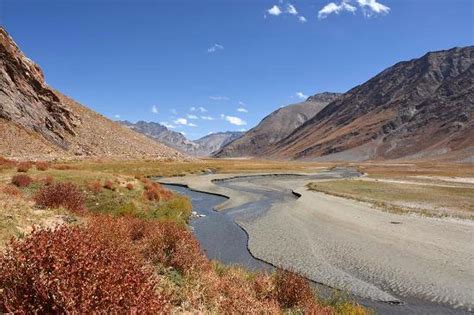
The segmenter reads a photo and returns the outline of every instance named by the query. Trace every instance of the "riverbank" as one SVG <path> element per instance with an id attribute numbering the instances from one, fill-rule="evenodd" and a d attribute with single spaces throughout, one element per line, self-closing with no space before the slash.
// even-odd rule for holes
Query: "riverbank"
<path id="1" fill-rule="evenodd" d="M 228 195 L 229 199 L 219 209 L 234 209 L 259 200 L 257 190 L 277 193 L 296 191 L 302 198 L 273 204 L 257 216 L 236 215 L 236 220 L 249 234 L 248 246 L 253 255 L 278 266 L 297 271 L 308 278 L 342 290 L 347 290 L 359 296 L 379 301 L 418 304 L 424 311 L 431 309 L 431 313 L 461 312 L 473 307 L 472 285 L 474 279 L 471 261 L 472 223 L 460 222 L 395 214 L 378 211 L 365 204 L 309 191 L 304 187 L 308 182 L 328 178 L 344 178 L 337 170 L 307 177 L 266 177 L 257 176 L 235 179 L 223 185 L 221 181 L 230 175 L 216 175 L 194 176 L 159 180 L 163 182 L 173 181 L 197 190 Z M 442 305 L 449 305 L 448 310 Z M 244 215 L 246 210 L 240 209 Z"/>

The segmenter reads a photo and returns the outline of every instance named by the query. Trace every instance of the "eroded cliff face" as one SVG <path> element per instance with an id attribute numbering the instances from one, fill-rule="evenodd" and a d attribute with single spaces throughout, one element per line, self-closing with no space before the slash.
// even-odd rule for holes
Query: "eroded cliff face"
<path id="1" fill-rule="evenodd" d="M 0 118 L 7 120 L 22 126 L 28 130 L 37 132 L 50 141 L 67 150 L 68 144 L 65 140 L 66 133 L 75 135 L 74 128 L 81 123 L 80 119 L 67 108 L 61 104 L 59 99 L 55 93 L 46 85 L 43 73 L 39 66 L 25 56 L 20 50 L 16 44 L 3 28 L 0 28 Z"/>

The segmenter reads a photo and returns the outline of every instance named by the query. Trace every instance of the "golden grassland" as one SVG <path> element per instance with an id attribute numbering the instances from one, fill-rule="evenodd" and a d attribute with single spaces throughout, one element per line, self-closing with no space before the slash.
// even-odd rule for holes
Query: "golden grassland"
<path id="1" fill-rule="evenodd" d="M 370 181 L 358 179 L 346 179 L 348 180 L 327 181 L 315 183 L 309 183 L 307 187 L 311 190 L 326 193 L 332 195 L 370 203 L 379 209 L 397 213 L 415 213 L 428 216 L 441 217 L 454 217 L 470 219 L 474 219 L 474 186 L 468 187 L 457 187 L 435 186 L 431 184 L 420 184 L 419 182 L 409 183 L 401 183 L 383 182 L 379 180 Z"/>

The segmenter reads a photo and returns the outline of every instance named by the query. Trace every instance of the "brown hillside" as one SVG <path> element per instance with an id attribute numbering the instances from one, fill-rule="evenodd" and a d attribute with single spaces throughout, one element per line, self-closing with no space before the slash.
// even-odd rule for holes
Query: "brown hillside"
<path id="1" fill-rule="evenodd" d="M 83 157 L 104 157 L 126 159 L 142 158 L 159 159 L 182 159 L 186 157 L 182 154 L 118 124 L 112 121 L 52 89 L 45 83 L 43 73 L 39 66 L 26 57 L 4 29 L 0 27 L 0 155 L 21 159 L 43 159 Z"/>
<path id="2" fill-rule="evenodd" d="M 365 83 L 354 88 L 330 104 L 284 139 L 264 153 L 280 158 L 360 160 L 377 159 L 424 158 L 447 159 L 461 161 L 471 161 L 474 155 L 474 46 L 429 53 L 418 59 L 399 63 L 387 69 Z"/>

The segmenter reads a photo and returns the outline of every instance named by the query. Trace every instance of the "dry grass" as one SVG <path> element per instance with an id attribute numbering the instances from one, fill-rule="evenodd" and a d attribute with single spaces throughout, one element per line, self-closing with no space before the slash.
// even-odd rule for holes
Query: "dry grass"
<path id="1" fill-rule="evenodd" d="M 453 163 L 439 163 L 417 162 L 418 163 L 409 162 L 391 163 L 388 162 L 384 163 L 372 163 L 350 164 L 345 164 L 349 166 L 355 166 L 361 171 L 367 173 L 372 177 L 377 178 L 405 178 L 415 176 L 437 176 L 460 177 L 474 177 L 474 165 L 466 163 L 459 164 Z"/>
<path id="2" fill-rule="evenodd" d="M 308 184 L 308 189 L 333 195 L 371 203 L 376 207 L 380 209 L 398 213 L 418 213 L 423 215 L 440 217 L 449 216 L 474 219 L 474 187 L 449 187 L 429 185 L 384 182 L 380 181 L 371 181 L 355 179 L 353 180 L 338 180 L 313 183 Z"/>
<path id="3" fill-rule="evenodd" d="M 52 227 L 63 223 L 67 220 L 74 220 L 72 216 L 68 215 L 65 215 L 65 211 L 62 209 L 41 210 L 35 209 L 33 200 L 24 199 L 24 195 L 20 190 L 20 193 L 16 192 L 12 194 L 11 191 L 12 187 L 8 185 L 0 185 L 0 250 L 4 247 L 6 242 L 13 237 L 22 237 L 32 231 L 33 225 L 41 227 Z"/>

